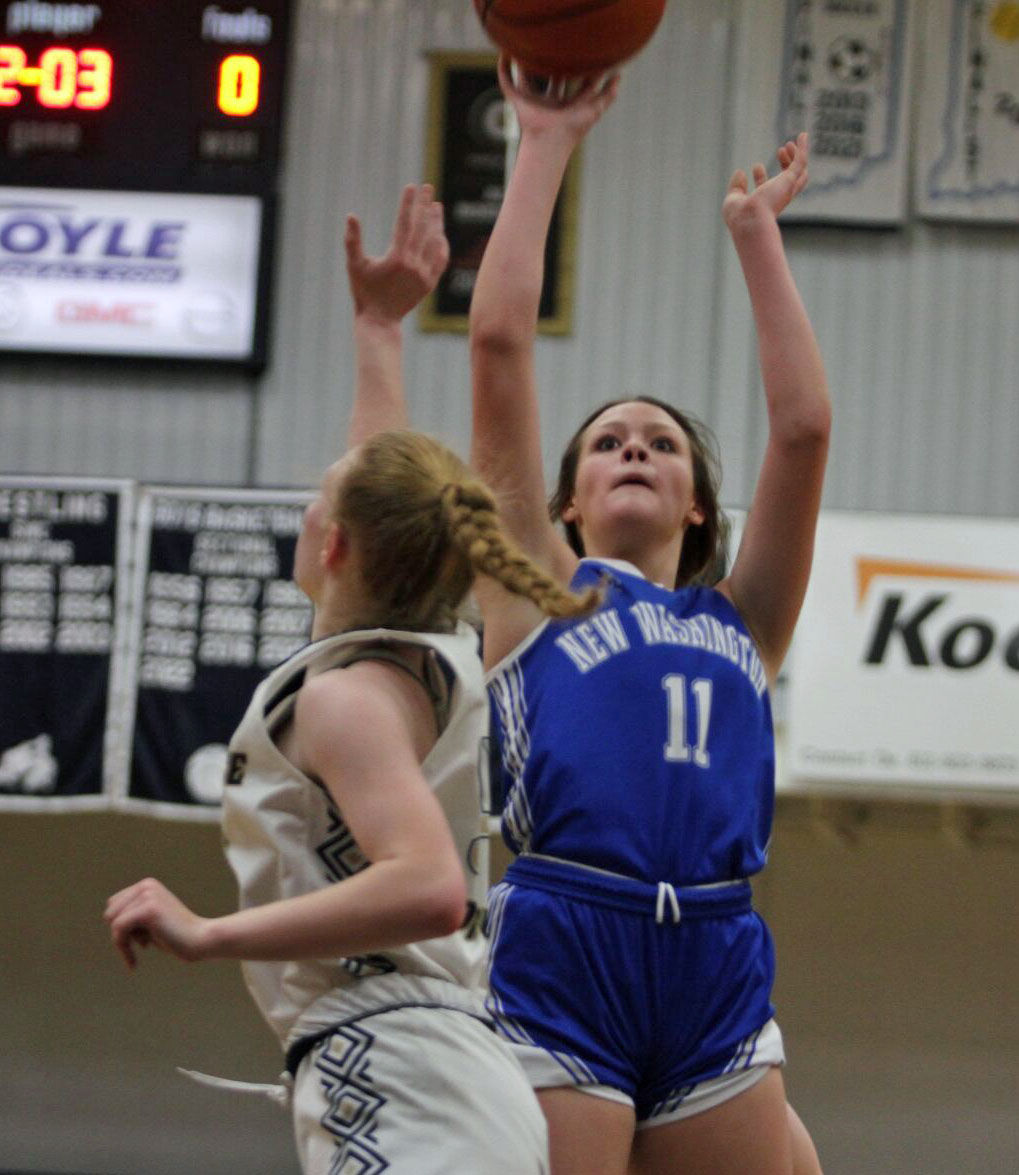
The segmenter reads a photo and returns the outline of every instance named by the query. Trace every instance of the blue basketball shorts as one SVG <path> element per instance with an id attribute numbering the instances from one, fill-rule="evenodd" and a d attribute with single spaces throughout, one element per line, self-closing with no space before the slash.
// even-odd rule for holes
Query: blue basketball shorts
<path id="1" fill-rule="evenodd" d="M 784 1057 L 770 998 L 775 973 L 772 935 L 753 908 L 747 880 L 706 887 L 651 885 L 550 858 L 524 856 L 517 859 L 490 895 L 490 1010 L 498 1030 L 513 1046 L 535 1088 L 573 1085 L 632 1102 L 639 1123 L 683 1117 L 682 1105 L 706 1086 L 715 1090 L 714 1101 L 700 1100 L 699 1109 L 742 1090 Z"/>

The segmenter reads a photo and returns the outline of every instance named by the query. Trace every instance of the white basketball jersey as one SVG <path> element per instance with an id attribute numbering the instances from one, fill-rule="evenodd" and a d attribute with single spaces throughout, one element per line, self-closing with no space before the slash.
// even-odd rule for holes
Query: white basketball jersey
<path id="1" fill-rule="evenodd" d="M 448 696 L 447 721 L 421 767 L 448 820 L 468 879 L 468 896 L 474 910 L 483 910 L 488 884 L 488 844 L 478 770 L 480 744 L 487 731 L 488 712 L 475 632 L 462 621 L 454 634 L 419 633 L 382 629 L 345 633 L 314 642 L 283 663 L 262 681 L 233 737 L 223 808 L 225 852 L 239 883 L 241 909 L 291 897 L 341 882 L 368 864 L 326 789 L 293 766 L 275 744 L 271 733 L 288 720 L 305 673 L 343 666 L 377 653 L 399 656 L 400 647 L 424 646 Z M 335 1021 L 351 995 L 359 1003 L 373 991 L 399 993 L 405 976 L 444 981 L 472 990 L 481 986 L 485 948 L 477 917 L 456 933 L 369 956 L 281 962 L 244 962 L 242 968 L 249 991 L 284 1048 L 297 1038 Z M 360 985 L 368 976 L 388 976 L 381 983 Z"/>

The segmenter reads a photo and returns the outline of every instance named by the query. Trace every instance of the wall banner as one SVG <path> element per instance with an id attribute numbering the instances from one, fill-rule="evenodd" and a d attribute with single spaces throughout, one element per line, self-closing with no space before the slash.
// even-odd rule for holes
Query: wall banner
<path id="1" fill-rule="evenodd" d="M 917 211 L 925 217 L 1012 222 L 1019 218 L 1019 3 L 981 0 L 925 0 L 924 91 L 920 114 L 915 186 Z"/>
<path id="2" fill-rule="evenodd" d="M 869 784 L 973 792 L 1019 789 L 1019 522 L 997 520 L 827 512 L 821 516 L 811 582 L 795 638 L 790 672 L 789 773 L 794 780 Z"/>
<path id="3" fill-rule="evenodd" d="M 130 758 L 114 791 L 117 807 L 188 819 L 218 819 L 229 740 L 257 684 L 272 668 L 309 640 L 312 606 L 291 579 L 296 540 L 309 494 L 303 491 L 144 488 L 139 501 L 128 661 L 127 699 Z"/>
<path id="4" fill-rule="evenodd" d="M 821 221 L 896 224 L 906 219 L 910 53 L 910 3 L 906 0 L 819 0 L 812 3 L 786 0 L 778 100 L 777 141 L 793 138 L 804 129 L 810 135 L 810 182 L 782 221 Z M 754 5 L 748 9 L 748 22 L 774 19 L 770 5 Z"/>
<path id="5" fill-rule="evenodd" d="M 33 811 L 107 807 L 104 787 L 116 765 L 123 734 L 117 720 L 125 627 L 123 610 L 134 494 L 133 482 L 115 480 L 0 476 L 0 810 Z"/>

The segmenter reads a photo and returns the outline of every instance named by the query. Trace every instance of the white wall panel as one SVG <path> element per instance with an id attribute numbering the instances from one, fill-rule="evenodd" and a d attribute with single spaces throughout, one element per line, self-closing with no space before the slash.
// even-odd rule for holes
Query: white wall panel
<path id="1" fill-rule="evenodd" d="M 1015 374 L 1019 367 L 1019 333 L 1013 329 L 1019 295 L 1015 271 L 1019 237 L 1017 229 L 915 224 L 903 232 L 861 233 L 843 229 L 796 230 L 788 234 L 794 267 L 821 341 L 835 404 L 835 428 L 826 502 L 831 506 L 927 513 L 1013 515 L 1019 511 L 1019 465 L 1014 457 L 1019 439 L 1019 398 Z"/>
<path id="2" fill-rule="evenodd" d="M 243 483 L 248 476 L 254 379 L 243 374 L 202 371 L 181 367 L 172 369 L 88 360 L 76 365 L 72 360 L 0 356 L 0 469 L 8 473 L 55 473 L 129 477 L 162 481 Z"/>

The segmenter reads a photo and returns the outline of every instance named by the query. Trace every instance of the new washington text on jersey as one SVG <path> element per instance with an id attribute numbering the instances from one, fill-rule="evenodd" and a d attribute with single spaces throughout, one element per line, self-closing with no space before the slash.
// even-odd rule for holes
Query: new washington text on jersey
<path id="1" fill-rule="evenodd" d="M 765 864 L 774 804 L 774 738 L 766 675 L 753 640 L 731 601 L 712 588 L 693 587 L 671 590 L 649 582 L 629 563 L 584 559 L 571 585 L 578 589 L 603 580 L 607 591 L 600 611 L 581 621 L 551 621 L 542 625 L 488 675 L 493 731 L 498 739 L 505 794 L 503 835 L 512 850 L 558 857 L 654 883 L 703 884 L 750 876 Z"/>

